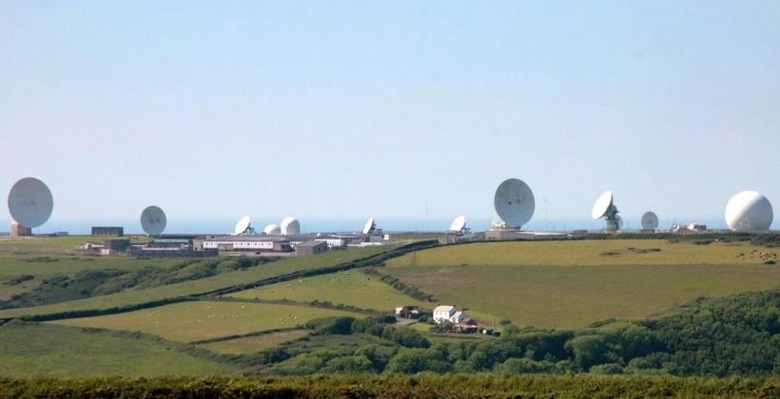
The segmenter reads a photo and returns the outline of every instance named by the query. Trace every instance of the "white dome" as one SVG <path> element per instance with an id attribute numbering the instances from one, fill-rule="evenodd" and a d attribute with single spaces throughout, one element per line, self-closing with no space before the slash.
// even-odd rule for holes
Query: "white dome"
<path id="1" fill-rule="evenodd" d="M 280 229 L 279 225 L 273 224 L 269 224 L 263 229 L 263 233 L 264 233 L 268 235 L 277 235 L 281 233 L 281 229 Z"/>
<path id="2" fill-rule="evenodd" d="M 300 222 L 292 216 L 288 216 L 282 220 L 281 225 L 281 235 L 296 235 L 300 234 Z"/>
<path id="3" fill-rule="evenodd" d="M 745 231 L 768 230 L 772 223 L 773 219 L 773 211 L 771 203 L 765 196 L 758 192 L 754 191 L 743 191 L 733 196 L 726 205 L 725 214 L 726 223 L 731 230 L 740 231 Z"/>

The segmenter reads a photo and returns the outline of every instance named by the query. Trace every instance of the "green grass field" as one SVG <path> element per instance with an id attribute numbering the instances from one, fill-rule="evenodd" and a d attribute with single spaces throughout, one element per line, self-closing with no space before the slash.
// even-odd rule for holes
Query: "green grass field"
<path id="1" fill-rule="evenodd" d="M 130 289 L 114 294 L 95 297 L 35 307 L 4 310 L 0 311 L 0 317 L 17 317 L 80 310 L 103 309 L 149 302 L 172 297 L 194 295 L 223 288 L 244 284 L 284 274 L 343 263 L 366 257 L 387 251 L 393 247 L 370 247 L 341 251 L 336 251 L 309 257 L 293 257 L 246 270 L 223 273 L 213 277 L 145 289 Z"/>
<path id="2" fill-rule="evenodd" d="M 0 254 L 12 253 L 19 254 L 30 254 L 37 255 L 44 254 L 55 255 L 78 254 L 77 249 L 79 245 L 89 242 L 102 244 L 106 239 L 117 238 L 86 235 L 74 235 L 72 236 L 48 237 L 0 237 Z M 132 243 L 144 243 L 149 241 L 149 237 L 137 235 L 125 236 L 119 238 L 130 239 Z"/>
<path id="3" fill-rule="evenodd" d="M 667 265 L 700 264 L 727 265 L 740 264 L 761 264 L 760 258 L 738 258 L 739 253 L 748 253 L 753 250 L 774 251 L 744 243 L 723 243 L 715 242 L 708 245 L 697 245 L 690 243 L 671 243 L 665 240 L 633 239 L 619 240 L 595 240 L 515 242 L 489 242 L 441 247 L 413 253 L 386 262 L 389 267 L 418 266 L 491 265 L 509 265 L 569 266 L 586 265 L 596 266 L 609 265 Z"/>
<path id="4" fill-rule="evenodd" d="M 335 316 L 343 316 L 366 317 L 343 311 L 291 305 L 232 302 L 195 301 L 175 304 L 137 311 L 107 316 L 69 319 L 52 322 L 55 324 L 80 327 L 93 327 L 114 330 L 138 331 L 181 342 L 191 342 L 247 333 L 299 326 L 313 319 Z"/>
<path id="5" fill-rule="evenodd" d="M 84 332 L 79 329 L 54 325 L 9 323 L 0 327 L 0 377 L 66 377 L 70 378 L 82 376 L 138 376 L 149 377 L 173 375 L 202 375 L 231 374 L 237 371 L 236 367 L 194 357 L 188 354 L 179 352 L 162 345 L 131 338 L 118 337 L 98 332 Z"/>
<path id="6" fill-rule="evenodd" d="M 592 240 L 561 242 L 519 242 L 485 243 L 438 248 L 422 251 L 389 261 L 387 271 L 406 282 L 434 295 L 443 303 L 451 303 L 467 308 L 467 312 L 478 318 L 486 316 L 512 320 L 515 324 L 549 328 L 580 328 L 605 319 L 635 319 L 657 316 L 679 305 L 703 296 L 718 297 L 749 291 L 767 290 L 780 287 L 780 267 L 761 264 L 762 260 L 737 258 L 739 253 L 748 253 L 756 248 L 746 244 L 724 244 L 696 245 L 688 243 L 673 244 L 658 240 Z M 640 253 L 637 249 L 661 249 L 657 252 Z M 495 320 L 480 320 L 488 324 Z"/>
<path id="7" fill-rule="evenodd" d="M 199 346 L 216 353 L 238 355 L 256 353 L 260 351 L 275 347 L 288 342 L 303 338 L 309 335 L 311 331 L 300 329 L 302 330 L 294 330 L 274 332 L 260 335 L 243 337 L 229 340 L 209 343 L 199 345 Z"/>
<path id="8" fill-rule="evenodd" d="M 257 289 L 247 290 L 231 295 L 240 298 L 274 300 L 286 299 L 299 302 L 328 301 L 334 304 L 342 304 L 354 306 L 359 308 L 376 310 L 393 313 L 395 306 L 414 305 L 431 307 L 431 305 L 407 296 L 387 285 L 357 270 L 350 270 L 341 272 L 307 278 L 261 287 Z"/>

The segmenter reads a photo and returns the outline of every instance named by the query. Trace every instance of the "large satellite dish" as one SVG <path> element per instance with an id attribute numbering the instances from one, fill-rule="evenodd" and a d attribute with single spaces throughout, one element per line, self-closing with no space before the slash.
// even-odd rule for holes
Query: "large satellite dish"
<path id="1" fill-rule="evenodd" d="M 26 177 L 16 182 L 12 187 L 8 196 L 8 207 L 11 215 L 14 220 L 21 225 L 28 228 L 35 228 L 44 224 L 49 218 L 53 209 L 53 200 L 52 195 L 49 189 L 42 181 L 32 177 Z"/>
<path id="2" fill-rule="evenodd" d="M 502 182 L 497 189 L 494 198 L 494 205 L 496 212 L 500 218 L 506 225 L 505 227 L 511 227 L 520 228 L 530 220 L 534 212 L 535 206 L 535 200 L 532 191 L 528 185 L 521 180 L 515 178 L 511 178 Z"/>
<path id="3" fill-rule="evenodd" d="M 141 224 L 145 233 L 151 236 L 156 236 L 161 234 L 165 229 L 167 220 L 164 212 L 160 207 L 154 206 L 149 206 L 143 210 L 141 216 Z"/>
<path id="4" fill-rule="evenodd" d="M 376 227 L 376 223 L 374 217 L 370 217 L 367 222 L 366 222 L 362 231 L 363 236 L 364 235 L 370 235 L 375 231 Z"/>
<path id="5" fill-rule="evenodd" d="M 251 226 L 251 218 L 248 216 L 243 216 L 239 220 L 235 226 L 233 235 L 252 234 L 253 230 Z"/>
<path id="6" fill-rule="evenodd" d="M 592 218 L 597 219 L 604 218 L 606 221 L 606 231 L 616 231 L 620 229 L 622 220 L 618 215 L 619 212 L 617 208 L 614 204 L 614 197 L 612 191 L 605 191 L 597 199 L 592 210 Z"/>
<path id="7" fill-rule="evenodd" d="M 657 215 L 651 211 L 647 211 L 642 215 L 641 220 L 641 226 L 643 230 L 656 230 L 659 226 L 659 221 Z"/>
<path id="8" fill-rule="evenodd" d="M 466 230 L 466 220 L 465 216 L 460 215 L 462 216 L 457 216 L 451 224 L 449 228 L 450 233 L 451 232 L 460 233 Z"/>

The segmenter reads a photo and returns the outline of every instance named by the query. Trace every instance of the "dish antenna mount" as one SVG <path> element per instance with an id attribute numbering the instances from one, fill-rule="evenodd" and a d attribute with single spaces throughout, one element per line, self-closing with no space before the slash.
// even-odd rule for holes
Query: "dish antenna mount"
<path id="1" fill-rule="evenodd" d="M 613 202 L 614 198 L 612 191 L 605 191 L 597 199 L 592 210 L 592 218 L 597 219 L 604 218 L 606 222 L 606 231 L 613 232 L 620 230 L 622 227 L 622 218 L 618 215 L 619 211 Z"/>
<path id="2" fill-rule="evenodd" d="M 376 230 L 376 222 L 374 217 L 370 217 L 365 224 L 362 230 L 362 234 L 365 236 L 369 236 L 373 234 Z"/>
<path id="3" fill-rule="evenodd" d="M 254 235 L 255 233 L 254 229 L 251 226 L 251 219 L 249 216 L 241 217 L 235 226 L 234 230 L 233 235 Z"/>
<path id="4" fill-rule="evenodd" d="M 458 235 L 462 235 L 466 234 L 470 231 L 466 226 L 466 220 L 465 216 L 461 215 L 456 217 L 451 224 L 449 228 L 449 232 Z"/>

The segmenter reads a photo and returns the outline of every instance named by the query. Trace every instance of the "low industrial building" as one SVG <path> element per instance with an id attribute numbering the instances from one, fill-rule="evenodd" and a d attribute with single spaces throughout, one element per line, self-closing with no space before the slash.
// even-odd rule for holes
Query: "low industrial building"
<path id="1" fill-rule="evenodd" d="M 295 246 L 295 250 L 296 256 L 308 256 L 325 252 L 329 251 L 329 245 L 324 241 L 307 241 L 299 244 Z"/>
<path id="2" fill-rule="evenodd" d="M 91 229 L 91 235 L 96 236 L 110 236 L 119 237 L 124 236 L 124 232 L 123 227 L 113 226 L 93 226 Z"/>
<path id="3" fill-rule="evenodd" d="M 246 252 L 292 252 L 293 248 L 290 240 L 284 237 L 276 236 L 251 235 L 245 236 L 208 236 L 193 240 L 193 250 L 200 250 L 237 251 Z"/>
<path id="4" fill-rule="evenodd" d="M 14 237 L 32 236 L 32 229 L 24 226 L 15 221 L 13 221 L 11 225 L 11 229 L 10 234 L 13 238 Z"/>

